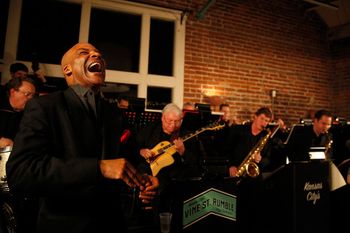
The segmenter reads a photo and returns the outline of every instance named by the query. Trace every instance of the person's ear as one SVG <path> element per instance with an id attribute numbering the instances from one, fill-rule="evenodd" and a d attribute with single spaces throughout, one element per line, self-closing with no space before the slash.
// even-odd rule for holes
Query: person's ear
<path id="1" fill-rule="evenodd" d="M 16 91 L 15 88 L 11 88 L 9 91 L 10 96 L 12 96 L 15 91 Z"/>
<path id="2" fill-rule="evenodd" d="M 65 66 L 64 65 L 63 72 L 63 73 L 66 79 L 66 81 L 68 85 L 69 86 L 73 84 L 74 84 L 74 79 L 72 73 L 72 68 L 70 64 L 69 64 Z"/>
<path id="3" fill-rule="evenodd" d="M 66 65 L 63 69 L 63 72 L 66 77 L 69 76 L 73 75 L 72 74 L 72 69 L 70 64 Z"/>

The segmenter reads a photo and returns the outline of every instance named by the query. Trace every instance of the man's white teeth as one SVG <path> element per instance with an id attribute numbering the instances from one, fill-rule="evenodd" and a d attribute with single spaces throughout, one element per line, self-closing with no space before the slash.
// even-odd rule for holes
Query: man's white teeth
<path id="1" fill-rule="evenodd" d="M 95 63 L 91 63 L 88 68 L 89 71 L 92 72 L 101 72 L 102 70 L 102 65 L 100 63 L 94 62 Z"/>

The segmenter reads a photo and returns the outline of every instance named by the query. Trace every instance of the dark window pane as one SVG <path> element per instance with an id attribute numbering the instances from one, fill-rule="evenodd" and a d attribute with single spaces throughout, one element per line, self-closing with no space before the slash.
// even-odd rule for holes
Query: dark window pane
<path id="1" fill-rule="evenodd" d="M 147 108 L 150 109 L 158 109 L 160 110 L 164 108 L 166 104 L 170 103 L 171 101 L 172 94 L 172 90 L 171 88 L 151 87 L 149 86 L 147 89 Z"/>
<path id="2" fill-rule="evenodd" d="M 171 76 L 173 75 L 173 57 L 174 35 L 174 22 L 165 21 L 156 19 L 151 19 L 150 43 L 149 62 L 148 73 L 153 74 Z"/>
<path id="3" fill-rule="evenodd" d="M 134 72 L 138 72 L 139 68 L 139 61 L 141 30 L 141 15 L 135 15 L 92 8 L 91 14 L 89 36 L 89 42 L 93 44 L 102 52 L 107 63 L 107 69 Z"/>
<path id="4" fill-rule="evenodd" d="M 9 0 L 1 0 L 0 3 L 0 58 L 3 58 L 4 53 L 4 49 L 5 39 L 7 27 L 8 14 L 9 4 Z"/>
<path id="5" fill-rule="evenodd" d="M 20 60 L 31 61 L 35 55 L 37 60 L 43 63 L 60 64 L 61 58 L 65 51 L 79 41 L 80 18 L 81 12 L 81 6 L 79 5 L 69 3 L 50 0 L 23 0 L 22 13 L 20 28 L 19 42 L 17 55 L 17 59 Z"/>

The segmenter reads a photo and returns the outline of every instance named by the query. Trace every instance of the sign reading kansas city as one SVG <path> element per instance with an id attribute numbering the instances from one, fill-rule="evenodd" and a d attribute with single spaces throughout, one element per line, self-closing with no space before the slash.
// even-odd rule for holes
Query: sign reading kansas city
<path id="1" fill-rule="evenodd" d="M 183 205 L 183 228 L 186 228 L 194 223 L 199 221 L 207 216 L 211 215 L 211 214 L 234 221 L 236 221 L 236 196 L 226 192 L 212 188 L 211 188 L 185 201 Z"/>

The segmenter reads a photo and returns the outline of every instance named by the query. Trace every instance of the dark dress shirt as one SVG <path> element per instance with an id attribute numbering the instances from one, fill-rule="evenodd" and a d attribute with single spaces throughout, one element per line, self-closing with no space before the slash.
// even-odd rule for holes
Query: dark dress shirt
<path id="1" fill-rule="evenodd" d="M 251 150 L 255 147 L 262 137 L 266 135 L 267 132 L 265 131 L 260 132 L 258 135 L 253 135 L 251 132 L 251 124 L 246 125 L 235 125 L 230 128 L 230 131 L 225 144 L 224 153 L 229 159 L 229 166 L 234 166 L 238 167 L 248 155 Z M 262 159 L 258 166 L 262 167 L 266 166 L 269 162 L 269 157 L 268 153 L 269 149 L 269 145 L 266 145 L 261 153 Z"/>

